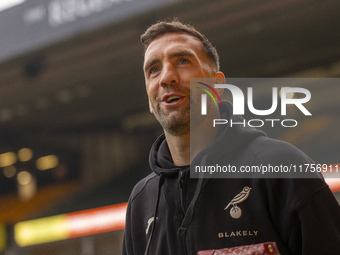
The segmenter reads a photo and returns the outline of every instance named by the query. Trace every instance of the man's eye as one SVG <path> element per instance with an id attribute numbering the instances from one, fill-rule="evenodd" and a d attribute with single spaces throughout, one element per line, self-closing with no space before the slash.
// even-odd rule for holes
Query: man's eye
<path id="1" fill-rule="evenodd" d="M 186 59 L 180 59 L 179 64 L 186 64 L 190 62 Z"/>
<path id="2" fill-rule="evenodd" d="M 159 68 L 154 67 L 152 68 L 151 68 L 149 73 L 152 74 L 153 74 L 159 71 Z"/>

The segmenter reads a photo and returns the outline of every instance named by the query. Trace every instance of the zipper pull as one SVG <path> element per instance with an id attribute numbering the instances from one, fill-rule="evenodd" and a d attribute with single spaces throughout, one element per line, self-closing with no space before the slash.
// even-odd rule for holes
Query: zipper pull
<path id="1" fill-rule="evenodd" d="M 183 170 L 179 172 L 179 179 L 180 187 L 182 190 L 184 185 L 184 181 L 183 178 L 184 180 L 183 174 Z"/>

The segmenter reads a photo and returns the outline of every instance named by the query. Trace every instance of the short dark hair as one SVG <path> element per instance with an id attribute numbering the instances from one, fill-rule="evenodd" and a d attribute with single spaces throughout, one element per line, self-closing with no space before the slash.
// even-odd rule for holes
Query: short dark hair
<path id="1" fill-rule="evenodd" d="M 167 33 L 186 33 L 193 36 L 197 38 L 201 41 L 203 46 L 202 50 L 215 67 L 217 72 L 219 69 L 219 57 L 215 47 L 214 47 L 206 37 L 195 28 L 191 25 L 182 23 L 177 18 L 172 21 L 160 21 L 150 26 L 141 36 L 141 41 L 144 45 L 145 49 L 146 50 L 152 41 L 161 36 Z"/>

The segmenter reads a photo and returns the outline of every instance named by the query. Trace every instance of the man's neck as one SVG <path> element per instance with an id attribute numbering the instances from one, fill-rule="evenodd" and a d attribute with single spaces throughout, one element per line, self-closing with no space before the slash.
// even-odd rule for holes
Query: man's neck
<path id="1" fill-rule="evenodd" d="M 217 128 L 212 128 L 213 119 L 220 118 L 220 114 L 218 108 L 217 108 L 215 112 L 209 116 L 205 116 L 203 121 L 190 130 L 192 131 L 181 135 L 173 135 L 165 131 L 164 131 L 170 151 L 173 161 L 176 166 L 181 166 L 190 165 L 191 161 L 203 150 L 209 146 L 215 140 L 218 130 Z"/>
<path id="2" fill-rule="evenodd" d="M 182 166 L 189 165 L 190 163 L 190 133 L 182 135 L 176 136 L 170 134 L 166 132 L 165 133 L 165 134 L 169 148 L 173 161 L 176 166 Z"/>

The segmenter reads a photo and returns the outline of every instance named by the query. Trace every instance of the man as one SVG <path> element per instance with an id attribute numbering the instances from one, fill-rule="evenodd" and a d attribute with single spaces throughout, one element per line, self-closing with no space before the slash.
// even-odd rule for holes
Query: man
<path id="1" fill-rule="evenodd" d="M 145 47 L 144 71 L 150 110 L 162 126 L 165 133 L 155 141 L 150 154 L 150 163 L 153 173 L 138 183 L 133 190 L 129 200 L 123 248 L 123 254 L 149 254 L 166 255 L 196 254 L 200 250 L 216 249 L 267 242 L 276 242 L 281 254 L 340 254 L 340 208 L 329 188 L 321 178 L 305 179 L 205 179 L 191 179 L 189 167 L 194 162 L 207 162 L 217 158 L 224 163 L 240 166 L 240 162 L 245 165 L 258 164 L 307 164 L 314 163 L 306 155 L 293 146 L 283 142 L 267 138 L 264 133 L 249 127 L 228 127 L 204 134 L 194 148 L 190 148 L 190 135 L 202 133 L 213 118 L 241 118 L 236 116 L 231 116 L 233 106 L 227 102 L 217 107 L 209 100 L 210 115 L 203 119 L 192 109 L 191 121 L 196 125 L 190 129 L 190 106 L 199 109 L 200 97 L 199 90 L 190 90 L 190 78 L 209 78 L 219 83 L 224 82 L 224 75 L 219 70 L 219 59 L 216 51 L 207 38 L 191 26 L 174 21 L 155 23 L 140 37 Z"/>

